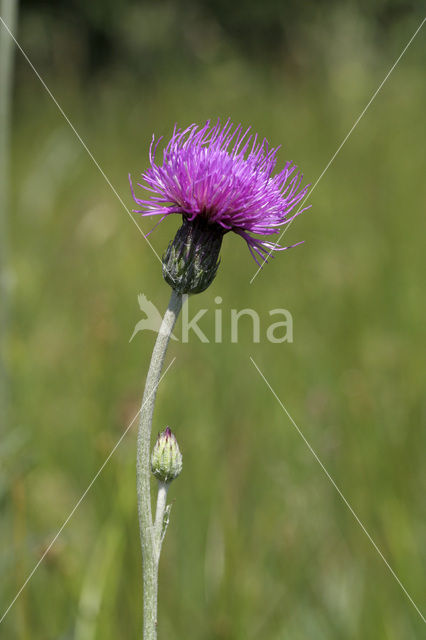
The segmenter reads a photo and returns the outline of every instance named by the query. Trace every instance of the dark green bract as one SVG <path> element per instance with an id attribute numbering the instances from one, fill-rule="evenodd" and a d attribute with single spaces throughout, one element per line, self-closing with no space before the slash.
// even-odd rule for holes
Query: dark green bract
<path id="1" fill-rule="evenodd" d="M 181 294 L 189 294 L 200 293 L 207 289 L 215 278 L 219 264 L 219 257 L 223 236 L 223 229 L 218 225 L 209 223 L 201 219 L 196 219 L 192 222 L 183 217 L 183 224 L 178 230 L 174 239 L 169 245 L 163 257 L 163 276 L 167 283 L 176 291 Z"/>

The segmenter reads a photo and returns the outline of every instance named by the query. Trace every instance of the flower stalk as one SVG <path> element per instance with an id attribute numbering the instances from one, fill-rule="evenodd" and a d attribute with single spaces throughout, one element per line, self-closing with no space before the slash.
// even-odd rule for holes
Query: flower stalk
<path id="1" fill-rule="evenodd" d="M 166 482 L 158 481 L 158 490 L 156 512 L 155 520 L 154 525 L 154 535 L 158 558 L 160 557 L 161 547 L 163 536 L 164 524 L 164 520 L 166 513 L 167 505 L 166 507 L 167 495 L 170 482 Z"/>
<path id="2" fill-rule="evenodd" d="M 152 421 L 156 394 L 170 337 L 182 306 L 182 295 L 172 290 L 170 301 L 162 322 L 153 351 L 147 376 L 140 414 L 139 426 L 137 442 L 137 491 L 139 520 L 143 567 L 143 640 L 157 640 L 157 605 L 159 553 L 161 545 L 157 540 L 155 524 L 152 519 L 150 483 L 150 448 Z M 163 500 L 165 509 L 165 492 L 161 489 L 160 506 Z"/>

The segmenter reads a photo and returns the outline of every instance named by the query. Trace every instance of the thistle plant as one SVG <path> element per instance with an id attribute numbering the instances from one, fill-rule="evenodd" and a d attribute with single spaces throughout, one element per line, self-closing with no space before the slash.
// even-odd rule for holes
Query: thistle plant
<path id="1" fill-rule="evenodd" d="M 214 126 L 209 121 L 201 128 L 194 124 L 183 130 L 175 128 L 170 140 L 163 150 L 161 165 L 155 160 L 160 139 L 152 139 L 149 154 L 150 167 L 142 174 L 138 186 L 152 194 L 146 199 L 137 197 L 130 179 L 133 198 L 141 208 L 133 211 L 146 216 L 160 216 L 160 221 L 173 214 L 181 215 L 182 224 L 163 255 L 163 276 L 172 289 L 170 301 L 161 325 L 150 362 L 141 409 L 137 445 L 137 494 L 143 565 L 143 640 L 154 640 L 157 636 L 157 610 L 158 570 L 161 548 L 170 512 L 166 502 L 169 484 L 182 470 L 182 457 L 176 440 L 169 427 L 159 435 L 150 460 L 150 441 L 155 398 L 169 340 L 181 308 L 183 295 L 200 293 L 207 289 L 217 274 L 223 237 L 230 231 L 244 239 L 255 261 L 266 262 L 273 253 L 288 248 L 256 236 L 272 236 L 304 210 L 296 207 L 304 198 L 309 185 L 301 187 L 303 177 L 293 163 L 287 162 L 281 172 L 274 174 L 278 148 L 269 148 L 268 142 L 228 120 L 222 127 L 219 120 Z M 155 520 L 151 517 L 150 470 L 159 481 Z"/>

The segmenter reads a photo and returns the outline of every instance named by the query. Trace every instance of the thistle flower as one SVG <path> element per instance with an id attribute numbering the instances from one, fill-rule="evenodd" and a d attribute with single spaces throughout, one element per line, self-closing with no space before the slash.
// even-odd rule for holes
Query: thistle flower
<path id="1" fill-rule="evenodd" d="M 154 194 L 148 199 L 137 198 L 132 188 L 133 199 L 143 208 L 133 211 L 145 215 L 159 215 L 161 221 L 170 214 L 181 214 L 185 232 L 181 231 L 179 243 L 170 245 L 163 264 L 170 277 L 172 286 L 182 284 L 179 280 L 183 265 L 187 265 L 193 242 L 189 236 L 195 234 L 191 226 L 197 225 L 199 239 L 194 255 L 198 256 L 208 234 L 214 239 L 213 259 L 207 271 L 211 276 L 210 282 L 206 274 L 196 284 L 196 288 L 207 287 L 213 279 L 218 265 L 218 258 L 224 234 L 232 231 L 244 239 L 255 261 L 259 264 L 258 258 L 265 260 L 275 251 L 288 249 L 267 240 L 258 239 L 256 235 L 271 235 L 279 233 L 279 229 L 307 208 L 299 210 L 290 215 L 305 196 L 308 186 L 301 188 L 302 176 L 292 162 L 287 162 L 281 172 L 272 175 L 276 165 L 276 155 L 279 148 L 270 148 L 266 139 L 259 141 L 257 134 L 252 135 L 249 127 L 244 133 L 241 125 L 235 127 L 229 119 L 222 128 L 219 121 L 214 126 L 208 121 L 200 128 L 194 124 L 183 130 L 175 127 L 171 138 L 164 150 L 162 165 L 156 163 L 156 153 L 160 139 L 152 139 L 149 156 L 151 166 L 142 174 L 142 181 L 137 185 Z M 186 282 L 183 287 L 191 286 Z"/>

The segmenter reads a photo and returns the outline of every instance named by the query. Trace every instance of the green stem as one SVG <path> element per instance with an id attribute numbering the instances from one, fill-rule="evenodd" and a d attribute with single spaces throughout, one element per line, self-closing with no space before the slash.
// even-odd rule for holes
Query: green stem
<path id="1" fill-rule="evenodd" d="M 4 24 L 0 22 L 0 297 L 1 301 L 0 308 L 0 425 L 5 426 L 8 420 L 8 382 L 6 374 L 5 355 L 5 344 L 9 326 L 9 296 L 10 282 L 8 248 L 8 225 L 10 202 L 9 189 L 10 136 L 11 120 L 13 65 L 14 43 Z M 0 0 L 0 15 L 13 34 L 16 29 L 18 6 L 17 0 Z"/>
<path id="2" fill-rule="evenodd" d="M 164 523 L 164 517 L 166 510 L 166 503 L 168 490 L 170 482 L 158 482 L 158 494 L 157 499 L 156 514 L 154 524 L 154 537 L 156 545 L 158 560 L 160 555 L 162 542 Z"/>
<path id="3" fill-rule="evenodd" d="M 157 640 L 157 604 L 159 551 L 157 554 L 157 546 L 151 508 L 150 481 L 150 447 L 152 420 L 156 395 L 167 348 L 175 323 L 182 306 L 182 295 L 172 290 L 170 301 L 162 322 L 154 348 L 147 376 L 141 409 L 137 445 L 137 488 L 139 520 L 143 565 L 143 640 Z"/>

